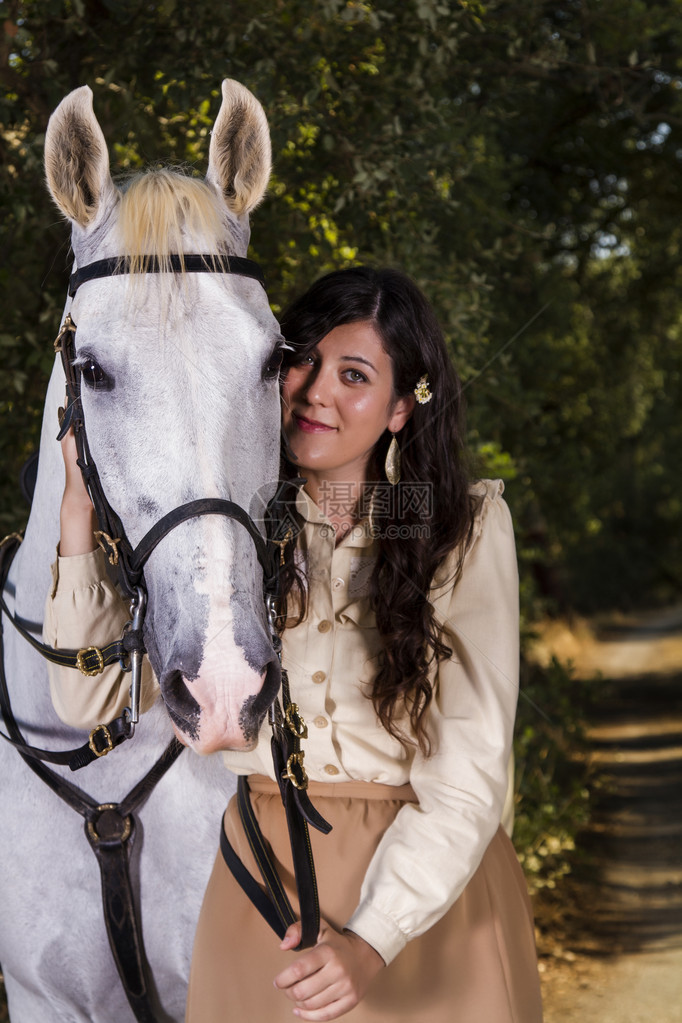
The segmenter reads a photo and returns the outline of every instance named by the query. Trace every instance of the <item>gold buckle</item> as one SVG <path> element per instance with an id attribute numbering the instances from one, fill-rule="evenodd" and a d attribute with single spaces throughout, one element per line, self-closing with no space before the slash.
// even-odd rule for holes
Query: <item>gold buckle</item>
<path id="1" fill-rule="evenodd" d="M 296 703 L 291 703 L 286 707 L 285 714 L 285 721 L 289 729 L 297 736 L 304 739 L 308 737 L 308 731 L 306 723 L 300 714 L 299 709 Z"/>
<path id="2" fill-rule="evenodd" d="M 11 541 L 11 540 L 16 539 L 20 544 L 23 540 L 23 533 L 17 532 L 12 532 L 3 537 L 0 541 L 0 548 Z"/>
<path id="3" fill-rule="evenodd" d="M 98 544 L 108 558 L 109 563 L 113 566 L 118 566 L 119 554 L 117 544 L 121 543 L 121 538 L 112 538 L 105 532 L 97 529 L 93 534 Z"/>
<path id="4" fill-rule="evenodd" d="M 308 786 L 308 777 L 304 767 L 303 768 L 304 750 L 289 756 L 283 777 L 291 781 L 295 788 L 299 790 L 305 790 Z M 299 768 L 301 777 L 300 781 L 292 769 L 294 765 Z"/>
<path id="5" fill-rule="evenodd" d="M 76 326 L 69 313 L 67 314 L 64 321 L 54 342 L 53 347 L 55 352 L 60 352 L 62 349 L 62 342 L 64 335 L 70 332 L 75 333 Z"/>
<path id="6" fill-rule="evenodd" d="M 98 757 L 104 756 L 113 750 L 114 746 L 111 734 L 107 726 L 103 724 L 99 724 L 90 733 L 88 745 L 92 752 Z M 98 748 L 95 742 L 95 736 L 100 732 L 106 745 L 102 748 Z"/>
<path id="7" fill-rule="evenodd" d="M 279 547 L 280 551 L 280 566 L 285 565 L 285 548 L 292 538 L 293 534 L 291 527 L 289 527 L 283 539 L 279 540 L 272 539 L 272 543 Z"/>
<path id="8" fill-rule="evenodd" d="M 98 648 L 94 646 L 79 650 L 76 656 L 76 666 L 81 673 L 86 676 L 93 677 L 99 674 L 103 671 L 105 666 L 102 651 Z M 86 662 L 86 658 L 89 653 L 94 653 L 97 659 L 97 666 L 93 668 L 88 668 Z"/>

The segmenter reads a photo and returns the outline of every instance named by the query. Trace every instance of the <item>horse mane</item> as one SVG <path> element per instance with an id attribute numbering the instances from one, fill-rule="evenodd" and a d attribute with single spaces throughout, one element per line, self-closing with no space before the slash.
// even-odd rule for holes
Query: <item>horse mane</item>
<path id="1" fill-rule="evenodd" d="M 150 257 L 157 260 L 162 271 L 170 271 L 170 256 L 174 254 L 182 255 L 188 244 L 199 252 L 218 256 L 227 254 L 225 205 L 217 192 L 203 181 L 176 170 L 157 168 L 135 175 L 122 190 L 118 224 L 121 235 L 123 254 L 128 260 L 133 274 L 144 272 Z"/>

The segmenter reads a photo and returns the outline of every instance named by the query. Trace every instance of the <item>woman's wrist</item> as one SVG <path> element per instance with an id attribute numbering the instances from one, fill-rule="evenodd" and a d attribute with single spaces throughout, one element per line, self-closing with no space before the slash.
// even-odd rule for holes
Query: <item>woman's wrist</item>
<path id="1" fill-rule="evenodd" d="M 94 537 L 94 531 L 97 527 L 93 506 L 86 495 L 85 501 L 81 496 L 65 494 L 62 500 L 60 515 L 60 532 L 59 555 L 65 557 L 89 553 L 96 549 L 97 545 Z"/>
<path id="2" fill-rule="evenodd" d="M 65 485 L 60 512 L 60 533 L 59 554 L 63 557 L 91 553 L 97 546 L 93 533 L 97 526 L 94 510 L 77 461 L 78 455 L 73 431 L 69 430 L 62 440 L 61 445 L 65 468 Z"/>
<path id="3" fill-rule="evenodd" d="M 355 932 L 345 927 L 342 933 L 349 938 L 354 945 L 360 950 L 369 968 L 376 971 L 387 965 L 379 952 L 367 941 Z"/>

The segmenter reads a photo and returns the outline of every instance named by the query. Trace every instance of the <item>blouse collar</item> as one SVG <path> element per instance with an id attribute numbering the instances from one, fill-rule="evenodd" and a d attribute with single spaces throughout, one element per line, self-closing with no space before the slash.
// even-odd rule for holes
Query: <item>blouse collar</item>
<path id="1" fill-rule="evenodd" d="M 309 526 L 316 527 L 315 532 L 321 533 L 323 528 L 333 531 L 335 528 L 302 486 L 296 497 L 296 508 Z M 366 517 L 353 527 L 347 535 L 341 540 L 336 549 L 347 547 L 367 547 L 374 543 L 370 528 L 369 518 Z"/>

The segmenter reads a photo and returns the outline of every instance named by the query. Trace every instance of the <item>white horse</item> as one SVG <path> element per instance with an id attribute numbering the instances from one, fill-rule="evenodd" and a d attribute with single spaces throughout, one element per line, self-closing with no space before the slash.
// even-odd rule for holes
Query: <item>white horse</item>
<path id="1" fill-rule="evenodd" d="M 119 514 L 132 545 L 166 512 L 196 498 L 226 497 L 248 510 L 255 493 L 273 492 L 278 473 L 279 407 L 277 375 L 280 334 L 260 282 L 226 273 L 135 273 L 87 281 L 66 306 L 77 326 L 76 345 L 83 372 L 83 407 L 90 446 L 109 501 Z M 56 768 L 101 803 L 119 801 L 149 769 L 175 732 L 200 752 L 249 746 L 274 682 L 267 668 L 273 657 L 262 600 L 262 579 L 252 540 L 241 524 L 215 514 L 183 522 L 161 541 L 144 568 L 149 604 L 144 637 L 174 725 L 161 701 L 140 720 L 135 737 L 75 776 Z M 99 873 L 79 816 L 48 789 L 8 744 L 0 740 L 0 955 L 13 1023 L 119 1023 L 134 1019 L 114 967 L 103 924 Z M 211 138 L 208 174 L 203 182 L 166 171 L 153 171 L 122 192 L 111 181 L 106 145 L 86 86 L 68 95 L 51 117 L 46 140 L 46 173 L 53 198 L 72 225 L 72 247 L 78 268 L 104 258 L 128 256 L 137 271 L 144 255 L 162 260 L 175 252 L 245 256 L 249 237 L 248 214 L 263 197 L 270 171 L 270 141 L 264 111 L 250 93 L 236 82 L 224 81 L 222 105 Z M 144 939 L 156 989 L 156 1020 L 182 1020 L 193 936 L 200 903 L 217 847 L 221 814 L 235 784 L 217 756 L 200 757 L 188 749 L 168 771 L 141 810 L 131 859 L 133 883 L 139 895 Z M 37 486 L 27 530 L 10 574 L 5 594 L 16 615 L 38 636 L 59 529 L 58 515 L 64 477 L 55 412 L 63 400 L 66 379 L 58 360 L 49 385 L 42 432 Z M 44 660 L 4 621 L 5 665 L 15 716 L 29 743 L 53 749 L 79 746 L 85 737 L 60 723 L 51 706 Z"/>

